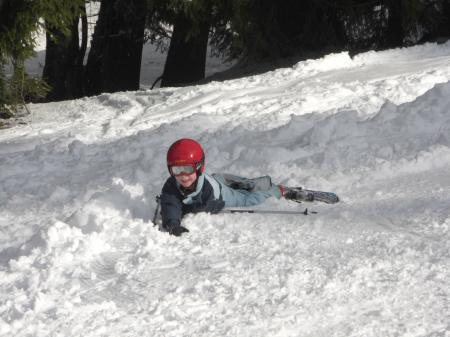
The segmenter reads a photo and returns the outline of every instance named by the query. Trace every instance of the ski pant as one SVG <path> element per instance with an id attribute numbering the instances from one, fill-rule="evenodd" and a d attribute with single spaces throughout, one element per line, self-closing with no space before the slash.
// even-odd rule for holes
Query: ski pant
<path id="1" fill-rule="evenodd" d="M 267 176 L 252 179 L 228 174 L 212 174 L 213 178 L 220 184 L 222 198 L 225 203 L 225 207 L 237 207 L 257 205 L 263 202 L 268 198 L 275 197 L 278 199 L 282 197 L 279 187 L 271 183 L 271 178 Z"/>

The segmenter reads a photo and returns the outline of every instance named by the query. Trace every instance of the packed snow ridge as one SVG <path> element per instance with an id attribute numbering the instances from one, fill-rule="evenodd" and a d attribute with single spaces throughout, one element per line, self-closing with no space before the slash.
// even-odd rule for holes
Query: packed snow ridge
<path id="1" fill-rule="evenodd" d="M 350 59 L 347 53 L 335 54 L 257 76 L 198 86 L 109 94 L 72 101 L 33 105 L 25 124 L 0 131 L 0 336 L 314 336 L 436 336 L 450 337 L 450 43 L 362 54 Z M 208 214 L 188 215 L 182 222 L 191 232 L 179 239 L 157 230 L 152 221 L 156 198 L 168 174 L 164 159 L 169 144 L 182 136 L 197 139 L 206 151 L 206 172 L 226 172 L 251 177 L 269 174 L 276 183 L 337 192 L 343 202 L 333 205 L 292 203 L 286 200 L 271 200 L 258 207 L 271 209 L 316 210 L 317 214 L 304 215 Z"/>

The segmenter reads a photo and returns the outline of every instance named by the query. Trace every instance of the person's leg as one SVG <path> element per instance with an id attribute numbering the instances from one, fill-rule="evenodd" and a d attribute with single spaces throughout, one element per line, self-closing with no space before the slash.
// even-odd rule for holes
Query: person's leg
<path id="1" fill-rule="evenodd" d="M 278 199 L 282 197 L 282 193 L 278 185 L 267 185 L 266 190 L 251 191 L 240 189 L 234 189 L 229 187 L 223 176 L 219 174 L 215 174 L 214 177 L 221 185 L 221 194 L 223 199 L 225 203 L 225 207 L 234 207 L 251 206 L 259 204 L 263 202 L 268 198 L 273 197 L 278 198 Z"/>

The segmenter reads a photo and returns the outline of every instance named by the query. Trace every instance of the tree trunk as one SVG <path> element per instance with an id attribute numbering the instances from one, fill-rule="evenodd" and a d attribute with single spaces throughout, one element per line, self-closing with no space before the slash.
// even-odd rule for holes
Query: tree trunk
<path id="1" fill-rule="evenodd" d="M 443 27 L 441 35 L 445 37 L 450 38 L 450 1 L 444 1 L 443 6 L 443 16 L 444 18 Z"/>
<path id="2" fill-rule="evenodd" d="M 191 30 L 194 24 L 190 19 L 183 15 L 179 15 L 175 23 L 172 37 L 162 76 L 161 87 L 176 86 L 181 86 L 197 82 L 205 77 L 205 68 L 209 31 L 210 25 L 209 21 L 204 21 L 199 24 L 199 33 L 193 36 Z"/>
<path id="3" fill-rule="evenodd" d="M 84 5 L 82 8 L 81 23 L 81 42 L 79 42 L 77 38 L 76 43 L 72 45 L 72 48 L 74 55 L 73 71 L 70 76 L 69 85 L 69 90 L 74 98 L 78 98 L 84 96 L 83 87 L 84 60 L 87 48 L 88 30 L 88 25 L 86 13 L 86 8 Z M 78 30 L 78 24 L 71 28 Z"/>
<path id="4" fill-rule="evenodd" d="M 94 95 L 104 92 L 112 92 L 139 89 L 140 73 L 145 24 L 146 0 L 102 0 L 99 15 L 92 42 L 85 73 L 85 89 L 87 95 Z"/>
<path id="5" fill-rule="evenodd" d="M 404 35 L 403 23 L 402 12 L 402 0 L 390 0 L 387 2 L 388 6 L 389 16 L 387 22 L 387 29 L 385 33 L 385 37 L 381 45 L 381 49 L 387 49 L 399 47 L 403 45 Z"/>
<path id="6" fill-rule="evenodd" d="M 61 31 L 51 31 L 56 39 L 52 39 L 49 32 L 46 35 L 47 43 L 46 48 L 45 67 L 44 65 L 43 76 L 44 80 L 50 85 L 51 89 L 46 97 L 47 101 L 56 101 L 68 99 L 75 97 L 75 89 L 76 85 L 73 83 L 73 79 L 76 75 L 77 71 L 75 67 L 79 51 L 78 42 L 78 18 L 73 23 L 71 29 L 70 34 L 66 36 Z"/>
<path id="7" fill-rule="evenodd" d="M 89 51 L 87 63 L 84 70 L 83 83 L 83 90 L 86 96 L 95 95 L 102 92 L 102 76 L 103 71 L 102 67 L 103 57 L 106 47 L 108 32 L 108 20 L 110 20 L 112 8 L 112 3 L 109 1 L 102 0 L 94 32 L 92 38 L 90 51 Z"/>

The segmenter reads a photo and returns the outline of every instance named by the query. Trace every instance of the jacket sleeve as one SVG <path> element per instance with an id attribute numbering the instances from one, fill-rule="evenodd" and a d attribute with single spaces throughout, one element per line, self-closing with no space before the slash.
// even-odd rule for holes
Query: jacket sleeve
<path id="1" fill-rule="evenodd" d="M 163 187 L 161 195 L 161 208 L 162 224 L 163 228 L 168 229 L 180 225 L 183 212 L 182 196 L 180 192 L 177 188 L 173 178 L 171 176 L 166 182 Z"/>

